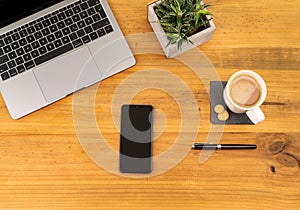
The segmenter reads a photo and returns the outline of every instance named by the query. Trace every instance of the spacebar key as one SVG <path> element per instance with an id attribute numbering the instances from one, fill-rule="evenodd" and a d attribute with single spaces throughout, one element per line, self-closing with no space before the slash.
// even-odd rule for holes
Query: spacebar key
<path id="1" fill-rule="evenodd" d="M 58 48 L 57 49 L 46 54 L 36 58 L 34 61 L 35 61 L 36 65 L 38 65 L 47 61 L 60 55 L 73 49 L 73 47 L 71 43 L 69 44 L 68 44 L 62 47 Z"/>

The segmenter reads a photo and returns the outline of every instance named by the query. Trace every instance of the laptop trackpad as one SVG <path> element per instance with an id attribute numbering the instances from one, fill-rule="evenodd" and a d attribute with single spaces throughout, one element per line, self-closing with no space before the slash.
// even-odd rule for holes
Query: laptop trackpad
<path id="1" fill-rule="evenodd" d="M 48 102 L 54 101 L 61 98 L 82 88 L 92 84 L 100 80 L 101 79 L 101 75 L 87 47 L 86 46 L 77 50 L 66 55 L 49 62 L 41 66 L 34 70 L 34 73 L 38 81 L 43 93 L 45 97 Z"/>

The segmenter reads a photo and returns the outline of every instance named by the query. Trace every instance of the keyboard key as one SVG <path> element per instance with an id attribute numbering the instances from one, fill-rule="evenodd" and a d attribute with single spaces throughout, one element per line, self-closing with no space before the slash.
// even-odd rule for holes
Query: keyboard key
<path id="1" fill-rule="evenodd" d="M 32 26 L 28 27 L 27 30 L 28 34 L 31 34 L 35 32 L 35 28 Z"/>
<path id="2" fill-rule="evenodd" d="M 63 35 L 67 35 L 71 32 L 69 28 L 67 27 L 62 30 Z"/>
<path id="3" fill-rule="evenodd" d="M 2 64 L 4 65 L 0 65 L 0 73 L 4 73 L 3 72 L 8 70 L 8 68 L 7 64 Z"/>
<path id="4" fill-rule="evenodd" d="M 53 34 L 51 34 L 48 36 L 47 37 L 48 42 L 51 42 L 55 40 L 55 38 Z"/>
<path id="5" fill-rule="evenodd" d="M 43 29 L 42 32 L 43 36 L 46 36 L 50 34 L 50 30 L 47 28 Z"/>
<path id="6" fill-rule="evenodd" d="M 100 21 L 93 24 L 92 26 L 94 30 L 96 30 L 110 24 L 108 19 L 107 18 L 105 19 Z"/>
<path id="7" fill-rule="evenodd" d="M 9 68 L 12 68 L 16 66 L 16 64 L 14 60 L 11 61 L 10 60 L 7 64 Z"/>
<path id="8" fill-rule="evenodd" d="M 65 12 L 65 13 L 67 17 L 69 17 L 73 15 L 74 14 L 72 10 L 70 9 Z"/>
<path id="9" fill-rule="evenodd" d="M 88 5 L 91 7 L 95 5 L 100 3 L 99 0 L 90 0 L 89 2 L 88 0 Z"/>
<path id="10" fill-rule="evenodd" d="M 40 45 L 38 41 L 36 41 L 31 44 L 34 50 L 35 49 L 36 49 L 40 47 Z"/>
<path id="11" fill-rule="evenodd" d="M 86 36 L 82 37 L 82 40 L 84 44 L 85 44 L 91 41 L 91 40 L 87 34 Z"/>
<path id="12" fill-rule="evenodd" d="M 107 27 L 106 25 L 105 30 L 107 34 L 114 31 L 113 30 L 113 29 L 111 25 L 108 26 Z"/>
<path id="13" fill-rule="evenodd" d="M 67 26 L 72 24 L 73 22 L 71 18 L 66 18 L 68 19 L 64 19 L 66 20 L 64 21 Z"/>
<path id="14" fill-rule="evenodd" d="M 84 28 L 85 27 L 85 23 L 82 19 L 82 21 L 79 21 L 77 24 L 79 28 Z"/>
<path id="15" fill-rule="evenodd" d="M 10 78 L 10 77 L 8 73 L 9 72 L 4 72 L 6 73 L 1 74 L 1 77 L 3 81 L 4 81 Z"/>
<path id="16" fill-rule="evenodd" d="M 17 55 L 20 56 L 24 54 L 25 53 L 23 49 L 24 48 L 20 48 L 16 50 Z"/>
<path id="17" fill-rule="evenodd" d="M 11 44 L 12 49 L 14 50 L 18 48 L 19 48 L 19 44 L 16 42 L 15 42 Z M 0 54 L 1 54 L 1 53 L 0 52 Z"/>
<path id="18" fill-rule="evenodd" d="M 87 35 L 88 34 L 90 33 L 93 32 L 93 30 L 91 26 L 88 26 L 85 28 L 84 29 Z"/>
<path id="19" fill-rule="evenodd" d="M 0 55 L 1 57 L 4 53 L 4 52 L 0 47 Z"/>
<path id="20" fill-rule="evenodd" d="M 24 65 L 27 70 L 28 70 L 34 67 L 35 65 L 33 61 L 30 61 L 24 64 Z"/>
<path id="21" fill-rule="evenodd" d="M 51 24 L 49 20 L 47 19 L 43 21 L 42 22 L 43 26 L 46 27 L 50 26 Z"/>
<path id="22" fill-rule="evenodd" d="M 73 10 L 74 14 L 77 14 L 81 12 L 80 7 L 79 6 L 75 6 L 72 10 Z"/>
<path id="23" fill-rule="evenodd" d="M 49 28 L 52 33 L 56 32 L 58 29 L 56 25 L 51 25 Z"/>
<path id="24" fill-rule="evenodd" d="M 25 46 L 24 49 L 25 52 L 28 52 L 32 50 L 32 48 L 30 44 L 29 44 Z"/>
<path id="25" fill-rule="evenodd" d="M 97 33 L 95 32 L 91 33 L 90 36 L 91 40 L 94 40 L 98 38 Z"/>
<path id="26" fill-rule="evenodd" d="M 0 64 L 2 64 L 8 61 L 9 60 L 7 55 L 4 55 L 0 57 Z"/>
<path id="27" fill-rule="evenodd" d="M 77 32 L 78 37 L 81 37 L 85 35 L 84 29 L 83 31 L 82 29 L 78 31 Z"/>
<path id="28" fill-rule="evenodd" d="M 71 40 L 72 41 L 78 38 L 77 34 L 75 33 L 70 34 L 69 36 Z"/>
<path id="29" fill-rule="evenodd" d="M 16 68 L 18 73 L 21 73 L 25 71 L 25 67 L 22 65 L 21 65 Z"/>
<path id="30" fill-rule="evenodd" d="M 78 30 L 78 28 L 77 24 L 73 24 L 70 26 L 70 30 L 73 32 Z"/>
<path id="31" fill-rule="evenodd" d="M 54 43 L 55 47 L 57 48 L 61 46 L 62 46 L 62 44 L 61 40 L 56 40 Z"/>
<path id="32" fill-rule="evenodd" d="M 8 44 L 8 46 L 5 46 L 3 49 L 5 53 L 8 53 L 13 50 L 11 48 Z"/>
<path id="33" fill-rule="evenodd" d="M 99 21 L 101 18 L 99 14 L 96 14 L 92 16 L 92 17 L 94 21 L 95 22 Z"/>
<path id="34" fill-rule="evenodd" d="M 93 21 L 91 17 L 89 17 L 85 19 L 86 26 L 87 25 L 89 25 L 93 23 Z"/>
<path id="35" fill-rule="evenodd" d="M 59 20 L 63 20 L 67 17 L 66 16 L 65 14 L 61 12 L 61 14 L 60 12 L 57 16 Z"/>
<path id="36" fill-rule="evenodd" d="M 54 34 L 56 39 L 60 39 L 63 35 L 61 31 L 56 31 L 58 32 L 54 32 L 56 33 Z"/>
<path id="37" fill-rule="evenodd" d="M 98 30 L 97 33 L 99 37 L 101 37 L 105 35 L 106 33 L 104 29 L 102 28 Z"/>
<path id="38" fill-rule="evenodd" d="M 33 58 L 35 58 L 39 56 L 39 54 L 37 50 L 35 50 L 31 52 L 32 59 Z"/>
<path id="39" fill-rule="evenodd" d="M 40 33 L 39 31 L 34 34 L 35 39 L 39 39 L 43 36 L 41 32 Z"/>
<path id="40" fill-rule="evenodd" d="M 18 57 L 16 60 L 16 64 L 19 65 L 23 63 L 24 63 L 24 61 L 22 57 Z"/>
<path id="41" fill-rule="evenodd" d="M 8 71 L 10 72 L 9 73 L 10 77 L 13 77 L 17 75 L 18 74 L 16 70 L 17 69 L 12 69 Z"/>
<path id="42" fill-rule="evenodd" d="M 8 59 L 12 59 L 11 60 L 16 58 L 17 56 L 15 52 L 10 52 L 12 53 L 9 53 L 8 57 L 10 58 Z"/>
<path id="43" fill-rule="evenodd" d="M 90 16 L 96 13 L 96 12 L 93 7 L 91 9 L 90 7 L 87 11 Z"/>
<path id="44" fill-rule="evenodd" d="M 45 47 L 42 47 L 38 49 L 38 50 L 41 55 L 46 53 L 47 51 Z"/>
<path id="45" fill-rule="evenodd" d="M 34 41 L 35 41 L 34 36 L 32 35 L 28 35 L 30 36 L 26 37 L 28 43 L 30 43 Z"/>
<path id="46" fill-rule="evenodd" d="M 20 39 L 20 37 L 18 33 L 16 33 L 12 35 L 12 39 L 15 41 L 19 39 Z"/>
<path id="47" fill-rule="evenodd" d="M 32 59 L 31 55 L 28 53 L 27 55 L 26 53 L 23 57 L 24 61 L 28 61 Z"/>
<path id="48" fill-rule="evenodd" d="M 38 31 L 42 29 L 43 27 L 42 23 L 40 22 L 39 22 L 35 25 L 35 29 Z"/>
<path id="49" fill-rule="evenodd" d="M 84 11 L 80 13 L 80 17 L 83 19 L 87 18 L 88 16 L 87 12 L 85 11 Z"/>
<path id="50" fill-rule="evenodd" d="M 83 45 L 83 42 L 79 39 L 76 40 L 72 43 L 74 47 L 75 48 L 76 48 Z"/>
<path id="51" fill-rule="evenodd" d="M 26 30 L 25 29 L 19 32 L 19 33 L 21 37 L 26 37 L 28 34 Z"/>
<path id="52" fill-rule="evenodd" d="M 57 22 L 57 26 L 60 30 L 61 29 L 65 27 L 65 23 L 62 21 L 58 23 Z"/>
<path id="53" fill-rule="evenodd" d="M 50 22 L 53 24 L 57 23 L 58 22 L 58 18 L 55 16 L 54 16 L 50 18 Z"/>
<path id="54" fill-rule="evenodd" d="M 80 5 L 80 7 L 82 10 L 86 10 L 88 8 L 88 4 L 84 2 Z"/>
<path id="55" fill-rule="evenodd" d="M 5 44 L 9 44 L 13 42 L 11 41 L 13 41 L 11 37 L 10 36 L 5 38 L 4 39 Z"/>
<path id="56" fill-rule="evenodd" d="M 63 37 L 62 40 L 63 44 L 65 44 L 69 42 L 70 42 L 70 41 L 69 37 L 65 36 L 67 37 Z"/>
<path id="57" fill-rule="evenodd" d="M 27 44 L 27 42 L 25 38 L 24 38 L 22 39 L 21 39 L 18 41 L 21 47 L 22 46 L 23 46 Z"/>
<path id="58" fill-rule="evenodd" d="M 72 15 L 72 19 L 75 23 L 76 22 L 80 20 L 80 18 L 78 14 L 77 14 L 73 16 Z"/>
<path id="59" fill-rule="evenodd" d="M 37 65 L 38 65 L 47 61 L 64 53 L 69 51 L 73 49 L 72 45 L 70 44 L 68 44 L 55 50 L 51 52 L 39 57 L 34 60 Z"/>
<path id="60" fill-rule="evenodd" d="M 54 50 L 55 46 L 54 48 L 54 44 L 50 43 L 46 45 L 47 50 L 50 51 Z"/>
<path id="61" fill-rule="evenodd" d="M 47 44 L 48 42 L 46 38 L 43 38 L 39 40 L 40 45 L 42 46 Z"/>

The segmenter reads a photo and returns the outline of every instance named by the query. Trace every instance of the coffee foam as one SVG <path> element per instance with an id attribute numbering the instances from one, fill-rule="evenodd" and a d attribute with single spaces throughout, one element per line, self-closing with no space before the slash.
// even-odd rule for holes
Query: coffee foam
<path id="1" fill-rule="evenodd" d="M 231 84 L 229 89 L 230 95 L 234 103 L 235 103 L 240 106 L 245 107 L 249 107 L 253 106 L 259 101 L 261 93 L 260 92 L 260 87 L 257 81 L 253 77 L 246 75 L 241 75 L 234 79 Z"/>

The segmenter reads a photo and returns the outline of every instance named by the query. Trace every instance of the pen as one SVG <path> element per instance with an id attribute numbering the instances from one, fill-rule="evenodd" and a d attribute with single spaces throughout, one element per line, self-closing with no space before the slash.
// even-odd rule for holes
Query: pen
<path id="1" fill-rule="evenodd" d="M 192 145 L 192 149 L 201 150 L 221 150 L 219 149 L 226 150 L 235 150 L 252 149 L 256 149 L 257 146 L 252 144 L 221 144 L 203 143 L 194 143 L 196 144 Z"/>

